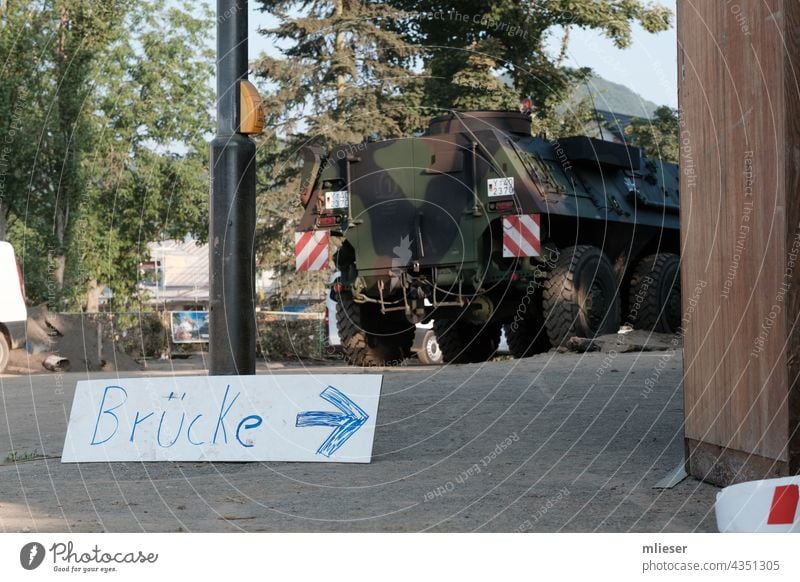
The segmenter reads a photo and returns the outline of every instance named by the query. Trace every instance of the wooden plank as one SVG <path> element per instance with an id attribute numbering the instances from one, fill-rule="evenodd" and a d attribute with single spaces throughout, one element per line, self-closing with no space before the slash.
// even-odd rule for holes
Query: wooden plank
<path id="1" fill-rule="evenodd" d="M 789 292 L 787 300 L 787 321 L 788 329 L 786 354 L 787 360 L 789 443 L 788 450 L 790 474 L 800 474 L 800 320 L 800 264 L 792 265 L 794 253 L 800 243 L 800 178 L 800 152 L 798 138 L 800 134 L 800 33 L 800 9 L 794 2 L 786 12 L 785 58 L 784 86 L 786 97 L 786 114 L 787 140 L 784 147 L 787 160 L 785 184 L 789 199 L 787 205 L 787 220 L 788 224 L 786 246 L 789 251 L 787 256 L 786 275 L 790 274 L 794 284 L 794 292 Z"/>
<path id="2" fill-rule="evenodd" d="M 798 421 L 798 358 L 786 358 L 797 351 L 800 342 L 794 320 L 800 307 L 797 291 L 785 279 L 788 256 L 800 218 L 798 205 L 800 156 L 790 144 L 800 143 L 800 96 L 795 77 L 798 4 L 783 0 L 731 3 L 682 0 L 678 2 L 679 104 L 681 110 L 682 218 L 682 281 L 685 315 L 685 370 L 684 393 L 689 473 L 725 484 L 760 476 L 764 463 L 740 463 L 740 453 L 770 460 L 785 471 L 794 466 L 800 444 L 800 435 L 794 434 Z M 790 418 L 788 377 L 795 379 L 791 393 L 794 403 Z M 791 463 L 789 447 L 790 433 L 794 435 Z M 691 447 L 690 441 L 710 446 Z"/>

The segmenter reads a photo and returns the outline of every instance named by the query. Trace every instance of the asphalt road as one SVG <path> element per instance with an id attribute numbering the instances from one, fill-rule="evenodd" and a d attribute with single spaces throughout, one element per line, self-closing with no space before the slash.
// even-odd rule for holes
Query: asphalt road
<path id="1" fill-rule="evenodd" d="M 714 531 L 713 502 L 717 488 L 688 478 L 670 490 L 652 487 L 683 461 L 679 351 L 623 354 L 545 354 L 526 359 L 443 367 L 409 366 L 386 370 L 371 465 L 287 463 L 137 463 L 61 464 L 59 459 L 76 382 L 88 374 L 0 376 L 0 530 L 10 532 L 432 531 L 681 531 Z M 123 376 L 190 373 L 190 362 Z M 330 373 L 355 371 L 340 365 L 305 370 Z M 302 373 L 303 367 L 293 366 L 259 373 Z M 90 377 L 117 377 L 98 373 Z"/>

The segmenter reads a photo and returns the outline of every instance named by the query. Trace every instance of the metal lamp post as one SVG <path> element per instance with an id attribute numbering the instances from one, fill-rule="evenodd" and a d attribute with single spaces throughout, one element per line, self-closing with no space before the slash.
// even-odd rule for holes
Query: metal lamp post
<path id="1" fill-rule="evenodd" d="M 210 304 L 209 373 L 213 375 L 255 374 L 255 261 L 253 247 L 255 228 L 255 144 L 249 136 L 241 132 L 242 115 L 240 98 L 241 82 L 247 79 L 248 63 L 247 0 L 217 0 L 217 133 L 211 144 L 210 237 Z"/>

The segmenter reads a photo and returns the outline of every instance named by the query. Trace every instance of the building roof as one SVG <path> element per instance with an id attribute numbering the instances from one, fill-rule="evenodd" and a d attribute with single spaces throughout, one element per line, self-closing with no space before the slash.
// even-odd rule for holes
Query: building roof
<path id="1" fill-rule="evenodd" d="M 194 240 L 189 239 L 182 241 L 161 241 L 148 244 L 151 261 L 159 265 L 158 269 L 159 273 L 158 284 L 143 284 L 150 294 L 151 303 L 160 304 L 176 302 L 181 303 L 201 303 L 209 301 L 209 248 L 207 244 L 198 245 Z"/>
<path id="2" fill-rule="evenodd" d="M 589 123 L 584 131 L 589 136 L 617 143 L 629 143 L 628 137 L 625 133 L 625 129 L 638 116 L 627 115 L 599 109 L 594 109 L 599 118 L 598 122 Z"/>

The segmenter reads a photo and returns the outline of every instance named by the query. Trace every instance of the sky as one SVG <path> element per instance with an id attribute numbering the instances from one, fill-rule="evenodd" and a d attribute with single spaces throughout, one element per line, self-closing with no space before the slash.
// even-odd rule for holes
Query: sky
<path id="1" fill-rule="evenodd" d="M 607 80 L 627 86 L 648 100 L 660 105 L 667 105 L 677 108 L 677 41 L 674 27 L 666 32 L 655 34 L 648 33 L 635 24 L 632 46 L 624 50 L 616 49 L 612 42 L 596 32 L 577 29 L 572 30 L 567 64 L 576 67 L 590 67 Z M 267 28 L 275 24 L 275 20 L 256 9 L 257 2 L 249 1 L 249 51 L 251 60 L 263 52 L 275 54 L 269 40 L 257 32 L 258 28 Z M 673 26 L 676 0 L 659 0 L 661 4 L 671 9 L 673 13 Z"/>
<path id="2" fill-rule="evenodd" d="M 671 9 L 673 13 L 673 28 L 663 33 L 653 34 L 647 32 L 638 25 L 634 27 L 632 46 L 622 51 L 617 49 L 610 40 L 595 32 L 576 29 L 571 32 L 568 64 L 575 67 L 584 66 L 592 68 L 601 76 L 613 82 L 625 85 L 639 94 L 644 98 L 659 105 L 668 105 L 677 109 L 677 39 L 674 25 L 676 0 L 661 0 L 661 4 Z"/>

